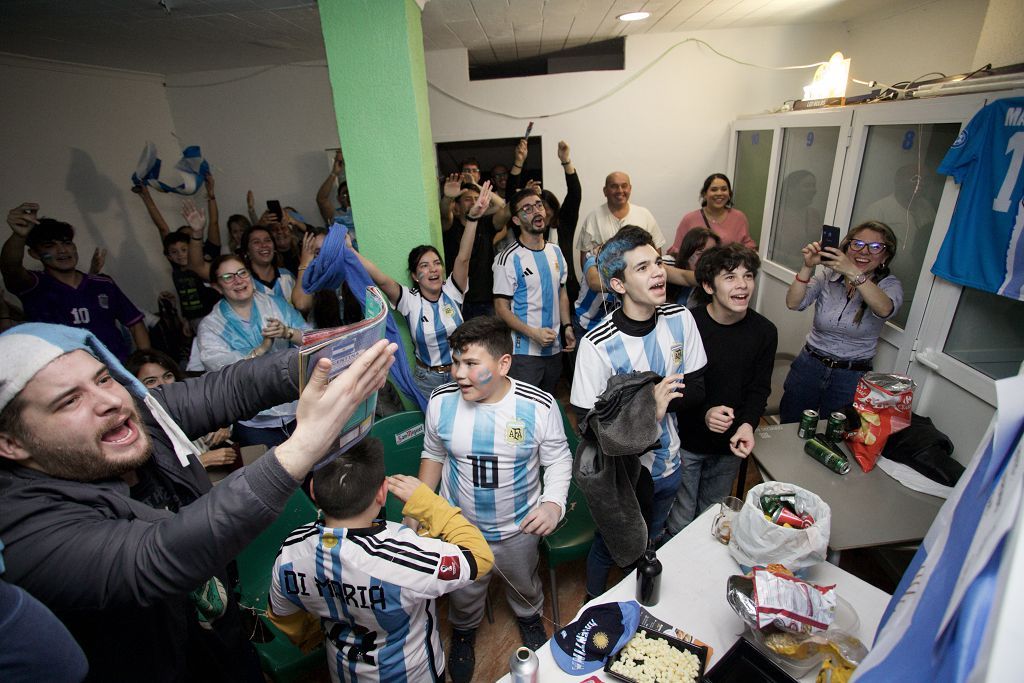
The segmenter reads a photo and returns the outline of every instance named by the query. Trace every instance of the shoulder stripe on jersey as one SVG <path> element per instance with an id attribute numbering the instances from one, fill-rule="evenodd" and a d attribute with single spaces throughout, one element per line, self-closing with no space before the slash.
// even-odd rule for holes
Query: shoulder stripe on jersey
<path id="1" fill-rule="evenodd" d="M 531 386 L 527 386 L 517 383 L 515 393 L 516 395 L 541 404 L 546 408 L 550 408 L 552 404 L 553 396 Z"/>
<path id="2" fill-rule="evenodd" d="M 408 552 L 401 549 L 403 547 L 410 549 L 413 554 L 417 554 L 425 558 L 440 559 L 440 553 L 427 550 L 410 542 L 402 541 L 396 538 L 385 538 L 381 539 L 374 536 L 365 536 L 375 547 L 382 548 L 387 548 L 391 546 L 398 546 L 393 549 L 397 552 Z M 432 559 L 425 559 L 423 560 L 428 562 Z"/>
<path id="3" fill-rule="evenodd" d="M 431 392 L 430 397 L 453 393 L 460 390 L 456 382 L 451 382 L 440 385 Z"/>
<path id="4" fill-rule="evenodd" d="M 347 539 L 360 547 L 369 555 L 396 564 L 404 566 L 423 573 L 433 575 L 436 570 L 436 564 L 432 567 L 426 567 L 413 561 L 401 556 L 396 556 L 393 552 L 380 551 L 370 546 L 366 541 L 366 537 L 354 536 Z"/>
<path id="5" fill-rule="evenodd" d="M 310 524 L 305 525 L 296 529 L 288 535 L 282 545 L 291 545 L 301 541 L 319 532 L 314 522 Z"/>
<path id="6" fill-rule="evenodd" d="M 474 556 L 470 550 L 462 546 L 458 546 L 466 559 L 470 567 L 470 578 L 475 581 L 478 573 L 478 567 Z"/>
<path id="7" fill-rule="evenodd" d="M 498 255 L 497 260 L 498 264 L 504 266 L 510 254 L 517 249 L 519 245 L 518 241 L 507 247 Z"/>
<path id="8" fill-rule="evenodd" d="M 615 335 L 619 331 L 613 320 L 609 318 L 596 327 L 585 335 L 585 338 L 592 342 L 596 346 L 602 343 Z"/>
<path id="9" fill-rule="evenodd" d="M 676 304 L 663 304 L 656 307 L 659 312 L 666 315 L 677 313 L 687 309 L 683 306 Z"/>

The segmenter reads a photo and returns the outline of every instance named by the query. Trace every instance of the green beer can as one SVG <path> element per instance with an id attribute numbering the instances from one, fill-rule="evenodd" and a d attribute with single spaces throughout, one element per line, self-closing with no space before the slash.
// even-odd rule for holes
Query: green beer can
<path id="1" fill-rule="evenodd" d="M 850 469 L 850 465 L 848 460 L 845 455 L 830 447 L 824 434 L 819 433 L 808 439 L 805 444 L 804 449 L 807 454 L 833 471 L 839 474 L 844 475 L 848 473 Z"/>
<path id="2" fill-rule="evenodd" d="M 808 409 L 803 411 L 798 429 L 798 436 L 803 439 L 808 439 L 814 436 L 817 426 L 819 416 L 817 411 L 812 409 Z"/>

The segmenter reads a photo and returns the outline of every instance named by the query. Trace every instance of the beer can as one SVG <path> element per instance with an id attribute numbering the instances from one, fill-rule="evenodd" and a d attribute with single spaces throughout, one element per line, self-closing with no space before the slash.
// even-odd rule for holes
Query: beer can
<path id="1" fill-rule="evenodd" d="M 824 434 L 816 434 L 815 436 L 807 440 L 804 447 L 806 453 L 833 471 L 839 474 L 844 475 L 848 473 L 850 469 L 850 465 L 848 460 L 845 455 L 829 447 L 825 442 L 826 440 Z"/>
<path id="2" fill-rule="evenodd" d="M 831 441 L 838 442 L 843 440 L 846 429 L 846 415 L 839 411 L 830 413 L 826 428 L 826 438 Z"/>
<path id="3" fill-rule="evenodd" d="M 800 517 L 804 520 L 804 528 L 808 528 L 813 525 L 815 521 L 812 515 L 808 512 L 800 513 Z"/>
<path id="4" fill-rule="evenodd" d="M 795 494 L 790 492 L 777 492 L 779 493 L 765 494 L 761 495 L 759 502 L 762 511 L 766 514 L 771 515 L 780 506 L 785 506 L 796 512 L 796 505 L 797 503 Z"/>
<path id="5" fill-rule="evenodd" d="M 812 409 L 808 409 L 803 411 L 798 429 L 798 436 L 803 439 L 808 439 L 814 436 L 817 427 L 818 419 L 818 412 Z"/>
<path id="6" fill-rule="evenodd" d="M 526 647 L 519 647 L 511 656 L 509 662 L 510 674 L 510 678 L 513 683 L 537 683 L 538 679 L 539 661 L 537 655 L 530 649 Z"/>
<path id="7" fill-rule="evenodd" d="M 806 528 L 813 524 L 813 520 L 809 522 L 799 515 L 784 506 L 780 506 L 772 515 L 772 522 L 780 526 L 787 524 L 794 528 Z"/>

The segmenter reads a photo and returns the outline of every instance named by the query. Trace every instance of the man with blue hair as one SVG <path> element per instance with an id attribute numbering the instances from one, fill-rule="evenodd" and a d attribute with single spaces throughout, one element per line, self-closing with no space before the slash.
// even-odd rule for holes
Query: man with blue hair
<path id="1" fill-rule="evenodd" d="M 666 303 L 667 273 L 649 232 L 637 226 L 625 226 L 605 243 L 598 258 L 598 265 L 605 287 L 620 299 L 621 307 L 583 337 L 579 346 L 570 399 L 571 404 L 582 416 L 592 409 L 612 376 L 634 372 L 653 371 L 665 378 L 654 387 L 660 431 L 658 445 L 640 458 L 642 464 L 653 480 L 649 536 L 651 542 L 656 544 L 662 536 L 671 506 L 681 481 L 680 444 L 676 426 L 676 412 L 701 403 L 704 397 L 703 371 L 707 361 L 703 344 L 692 315 L 685 307 Z M 596 533 L 587 561 L 587 597 L 603 594 L 613 560 L 601 535 Z"/>
<path id="2" fill-rule="evenodd" d="M 298 402 L 297 424 L 290 438 L 254 463 L 234 473 L 213 490 L 190 440 L 219 426 L 247 418 L 265 408 L 295 399 L 298 394 L 298 358 L 294 350 L 243 361 L 196 379 L 165 385 L 148 393 L 95 336 L 84 330 L 49 324 L 25 324 L 0 335 L 0 355 L 9 361 L 0 370 L 0 534 L 7 548 L 5 580 L 24 588 L 59 616 L 87 654 L 91 681 L 263 680 L 230 593 L 226 565 L 275 518 L 311 468 L 328 450 L 356 405 L 382 385 L 396 347 L 382 341 L 356 359 L 351 367 L 328 384 L 329 361 L 321 360 Z"/>

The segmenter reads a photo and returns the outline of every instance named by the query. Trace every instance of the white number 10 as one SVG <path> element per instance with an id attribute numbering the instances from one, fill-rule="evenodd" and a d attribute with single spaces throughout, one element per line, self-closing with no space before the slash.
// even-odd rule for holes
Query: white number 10
<path id="1" fill-rule="evenodd" d="M 1009 211 L 1011 203 L 1011 195 L 1018 179 L 1024 159 L 1024 132 L 1017 132 L 1010 137 L 1007 146 L 1006 153 L 1013 154 L 999 192 L 993 201 L 992 207 L 994 211 L 1005 213 Z"/>

